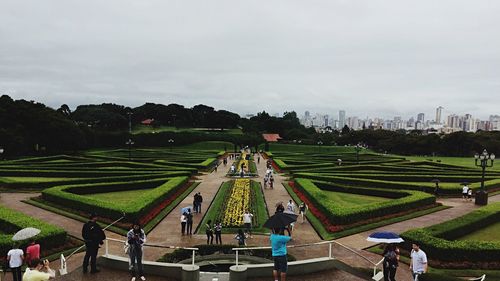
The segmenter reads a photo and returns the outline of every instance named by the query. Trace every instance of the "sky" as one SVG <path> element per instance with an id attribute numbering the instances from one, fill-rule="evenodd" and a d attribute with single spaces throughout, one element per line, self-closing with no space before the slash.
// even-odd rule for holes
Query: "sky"
<path id="1" fill-rule="evenodd" d="M 340 109 L 346 110 L 348 116 L 410 117 L 420 112 L 431 118 L 437 106 L 444 106 L 444 113 L 471 114 L 485 119 L 491 114 L 500 114 L 500 1 L 440 0 L 407 1 L 403 0 L 315 0 L 301 1 L 289 0 L 257 1 L 115 0 L 1 0 L 0 5 L 0 94 L 6 94 L 15 99 L 35 100 L 55 108 L 64 103 L 73 108 L 80 104 L 116 103 L 136 107 L 148 102 L 167 104 L 176 103 L 191 107 L 199 103 L 243 114 L 265 111 L 271 114 L 294 110 L 301 116 L 306 110 L 337 115 Z"/>

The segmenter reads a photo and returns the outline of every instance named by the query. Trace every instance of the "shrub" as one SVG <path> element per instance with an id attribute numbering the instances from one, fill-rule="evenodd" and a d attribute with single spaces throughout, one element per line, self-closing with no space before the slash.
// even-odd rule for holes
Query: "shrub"
<path id="1" fill-rule="evenodd" d="M 127 182 L 119 182 L 76 185 L 70 185 L 58 186 L 47 189 L 42 192 L 43 199 L 62 205 L 66 205 L 83 212 L 97 212 L 101 216 L 113 219 L 120 218 L 125 212 L 126 216 L 126 221 L 132 222 L 140 219 L 141 216 L 146 214 L 158 204 L 167 198 L 188 181 L 188 177 L 176 177 L 174 178 L 164 178 L 148 180 Z M 142 195 L 132 204 L 125 205 L 99 200 L 81 195 L 87 194 L 105 192 L 123 191 L 128 190 L 154 188 L 154 189 L 146 192 Z"/>
<path id="2" fill-rule="evenodd" d="M 419 229 L 413 229 L 400 235 L 405 239 L 407 246 L 416 241 L 420 242 L 421 246 L 431 259 L 442 261 L 447 261 L 456 262 L 456 266 L 463 266 L 463 263 L 490 262 L 498 262 L 500 259 L 500 242 L 475 241 L 469 240 L 454 240 L 488 225 L 500 221 L 500 201 L 481 208 L 461 217 L 439 224 L 425 228 Z M 477 264 L 473 266 L 482 266 Z"/>
<path id="3" fill-rule="evenodd" d="M 371 219 L 425 206 L 435 204 L 435 197 L 425 193 L 416 191 L 379 189 L 342 186 L 320 181 L 313 181 L 306 179 L 299 178 L 295 180 L 296 185 L 320 211 L 326 214 L 331 223 L 343 225 L 356 223 L 367 219 Z M 394 198 L 395 200 L 348 208 L 339 205 L 327 199 L 322 190 L 335 191 L 385 197 Z"/>
<path id="4" fill-rule="evenodd" d="M 36 240 L 40 243 L 43 248 L 52 248 L 62 246 L 66 241 L 67 233 L 62 229 L 26 215 L 22 213 L 0 206 L 0 226 L 3 233 L 14 233 L 21 229 L 28 227 L 33 227 L 41 230 L 41 233 L 36 236 Z M 13 242 L 12 239 L 12 235 L 0 234 L 0 255 L 5 258 L 7 252 L 12 246 Z M 23 248 L 28 242 L 30 241 L 23 241 Z"/>

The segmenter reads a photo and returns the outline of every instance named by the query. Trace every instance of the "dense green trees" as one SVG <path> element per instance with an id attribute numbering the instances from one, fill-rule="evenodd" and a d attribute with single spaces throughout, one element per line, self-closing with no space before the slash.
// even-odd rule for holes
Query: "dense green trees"
<path id="1" fill-rule="evenodd" d="M 261 133 L 278 133 L 287 141 L 295 143 L 314 144 L 320 141 L 325 145 L 354 145 L 361 143 L 382 152 L 411 155 L 469 156 L 485 148 L 494 153 L 500 153 L 500 132 L 481 132 L 473 133 L 459 132 L 447 135 L 425 134 L 421 131 L 412 131 L 408 133 L 404 131 L 366 130 L 354 131 L 345 126 L 341 132 L 317 133 L 314 128 L 306 128 L 301 124 L 295 112 L 285 112 L 282 118 L 271 116 L 264 111 L 248 119 L 242 118 L 237 114 L 200 104 L 190 108 L 175 104 L 166 105 L 150 103 L 134 108 L 113 104 L 89 105 L 79 105 L 73 113 L 67 104 L 63 104 L 59 109 L 54 110 L 40 103 L 22 100 L 15 101 L 5 95 L 0 97 L 0 148 L 5 149 L 4 156 L 40 153 L 53 153 L 97 147 L 123 146 L 128 137 L 129 112 L 133 126 L 146 119 L 155 119 L 153 126 L 194 127 L 220 129 L 241 128 L 245 134 L 240 136 L 205 132 L 193 133 L 169 133 L 134 135 L 136 146 L 166 146 L 169 139 L 175 139 L 175 144 L 178 145 L 207 140 L 220 140 L 232 142 L 236 145 L 249 145 L 254 147 L 263 142 Z"/>

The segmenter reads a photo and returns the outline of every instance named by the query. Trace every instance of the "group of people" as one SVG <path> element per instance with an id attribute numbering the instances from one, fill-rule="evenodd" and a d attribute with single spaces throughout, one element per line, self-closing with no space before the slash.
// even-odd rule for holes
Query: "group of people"
<path id="1" fill-rule="evenodd" d="M 41 281 L 48 280 L 55 277 L 55 271 L 50 268 L 48 260 L 40 260 L 40 245 L 33 239 L 28 247 L 27 245 L 26 251 L 22 251 L 16 243 L 13 247 L 13 249 L 9 250 L 7 254 L 7 260 L 12 272 L 13 278 L 14 281 L 19 281 L 24 280 L 28 281 L 35 280 L 39 280 Z M 28 267 L 23 275 L 21 269 L 25 263 Z"/>
<path id="2" fill-rule="evenodd" d="M 400 252 L 399 248 L 394 244 L 387 244 L 384 249 L 383 254 L 383 269 L 384 281 L 396 281 L 395 277 L 398 266 L 399 266 Z M 425 252 L 420 249 L 420 245 L 417 241 L 412 244 L 412 249 L 410 253 L 410 258 L 411 258 L 409 267 L 412 274 L 413 280 L 418 280 L 418 276 L 419 276 L 427 272 L 428 267 L 427 264 L 427 257 Z"/>
<path id="3" fill-rule="evenodd" d="M 193 212 L 196 213 L 200 213 L 202 212 L 202 208 L 203 198 L 201 194 L 201 192 L 197 192 L 194 196 L 193 201 Z"/>
<path id="4" fill-rule="evenodd" d="M 471 188 L 466 184 L 464 184 L 462 188 L 462 195 L 463 201 L 472 201 L 472 197 L 473 193 L 472 188 Z"/>
<path id="5" fill-rule="evenodd" d="M 221 222 L 217 220 L 214 225 L 213 223 L 212 225 L 212 220 L 208 220 L 206 224 L 205 223 L 205 228 L 207 239 L 207 245 L 213 245 L 214 235 L 215 233 L 216 244 L 222 245 L 222 226 Z"/>
<path id="6" fill-rule="evenodd" d="M 273 172 L 272 166 L 268 165 L 267 164 L 267 168 L 264 176 L 263 183 L 263 187 L 266 188 L 267 188 L 268 185 L 270 189 L 273 189 L 274 185 L 274 181 Z"/>
<path id="7" fill-rule="evenodd" d="M 184 235 L 192 235 L 193 217 L 193 213 L 191 212 L 191 208 L 186 209 L 181 215 L 180 221 L 181 223 L 181 234 Z"/>

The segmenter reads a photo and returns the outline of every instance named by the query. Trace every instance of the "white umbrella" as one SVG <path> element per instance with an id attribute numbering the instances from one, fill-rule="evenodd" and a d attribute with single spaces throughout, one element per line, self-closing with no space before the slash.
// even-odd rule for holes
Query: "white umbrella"
<path id="1" fill-rule="evenodd" d="M 35 228 L 30 227 L 22 229 L 15 234 L 12 238 L 13 241 L 20 241 L 28 239 L 33 237 L 37 235 L 42 231 L 40 230 Z"/>

